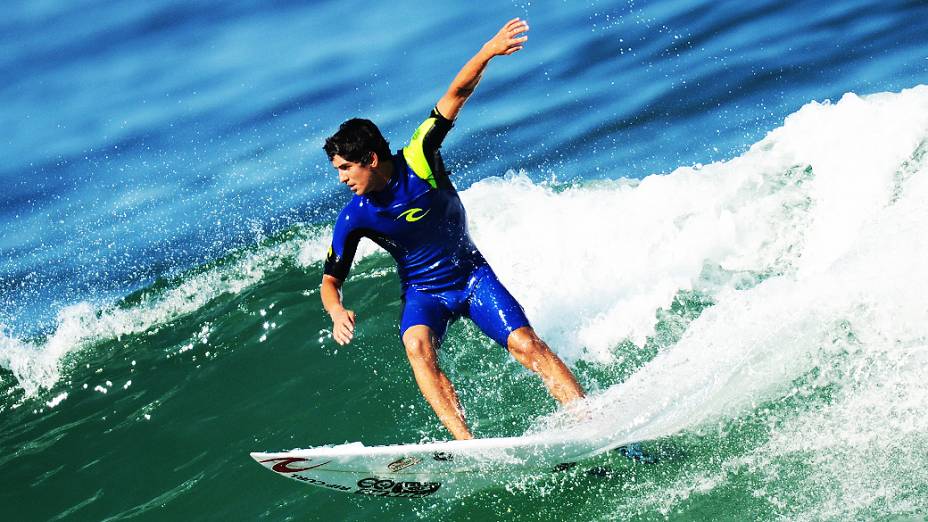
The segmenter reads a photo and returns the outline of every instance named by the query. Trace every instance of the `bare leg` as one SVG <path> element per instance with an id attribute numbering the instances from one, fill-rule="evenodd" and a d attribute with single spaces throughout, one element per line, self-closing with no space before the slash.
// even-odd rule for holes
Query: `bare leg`
<path id="1" fill-rule="evenodd" d="M 437 354 L 435 350 L 436 343 L 431 329 L 423 325 L 418 325 L 408 328 L 403 336 L 403 343 L 417 383 L 423 395 L 435 412 L 440 420 L 456 439 L 473 439 L 472 435 L 467 427 L 458 397 L 451 383 L 439 368 Z"/>
<path id="2" fill-rule="evenodd" d="M 538 374 L 552 396 L 562 404 L 584 397 L 584 393 L 573 374 L 566 366 L 537 335 L 531 327 L 527 326 L 513 331 L 509 336 L 507 342 L 509 351 L 517 361 L 530 370 Z"/>

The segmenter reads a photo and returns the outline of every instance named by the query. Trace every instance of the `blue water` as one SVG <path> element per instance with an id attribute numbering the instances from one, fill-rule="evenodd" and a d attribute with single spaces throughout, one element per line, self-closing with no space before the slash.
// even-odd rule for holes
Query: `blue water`
<path id="1" fill-rule="evenodd" d="M 18 2 L 6 7 L 0 30 L 4 51 L 0 57 L 0 124 L 7 130 L 0 144 L 0 174 L 5 188 L 0 205 L 0 321 L 12 336 L 29 336 L 54 327 L 56 311 L 77 301 L 108 302 L 165 275 L 202 263 L 296 223 L 327 223 L 347 198 L 325 160 L 320 143 L 345 118 L 362 115 L 374 119 L 397 146 L 436 100 L 461 64 L 509 17 L 522 16 L 531 22 L 530 42 L 521 54 L 494 62 L 446 143 L 446 156 L 461 188 L 487 177 L 523 168 L 531 179 L 585 180 L 643 176 L 735 156 L 807 101 L 910 87 L 924 81 L 928 67 L 923 37 L 928 27 L 928 6 L 921 2 L 518 2 L 487 7 L 462 3 L 272 2 Z"/>
<path id="2" fill-rule="evenodd" d="M 928 511 L 928 439 L 925 326 L 928 141 L 928 6 L 925 2 L 519 2 L 479 5 L 470 3 L 47 1 L 6 4 L 0 26 L 0 328 L 0 518 L 14 520 L 341 519 L 558 520 L 834 520 L 924 517 Z M 641 440 L 663 460 L 656 466 L 640 466 L 614 454 L 588 464 L 613 470 L 602 477 L 568 473 L 521 485 L 506 484 L 452 501 L 380 504 L 284 481 L 251 462 L 247 452 L 361 440 L 372 445 L 448 438 L 413 383 L 396 332 L 400 303 L 392 259 L 363 248 L 344 295 L 361 320 L 352 346 L 336 346 L 316 295 L 331 224 L 348 197 L 320 147 L 346 117 L 370 117 L 399 148 L 439 97 L 459 68 L 502 23 L 516 15 L 530 20 L 530 39 L 523 52 L 493 61 L 442 150 L 467 209 L 473 237 L 537 327 L 590 392 L 591 430 Z M 453 325 L 440 354 L 478 436 L 513 436 L 557 424 L 556 407 L 539 381 L 463 320 Z"/>

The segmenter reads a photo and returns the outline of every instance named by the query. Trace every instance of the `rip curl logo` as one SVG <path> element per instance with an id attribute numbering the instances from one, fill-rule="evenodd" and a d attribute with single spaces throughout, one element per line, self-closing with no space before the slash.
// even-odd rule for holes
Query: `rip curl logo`
<path id="1" fill-rule="evenodd" d="M 299 462 L 308 462 L 311 460 L 306 458 L 285 457 L 283 458 L 273 458 L 260 461 L 262 463 L 273 462 L 277 462 L 271 469 L 276 472 L 281 473 L 291 473 L 309 470 L 321 467 L 332 461 L 327 461 L 322 463 L 306 467 L 290 467 L 290 465 Z"/>
<path id="2" fill-rule="evenodd" d="M 408 222 L 415 222 L 421 219 L 427 215 L 430 211 L 430 209 L 423 212 L 423 209 L 419 208 L 412 208 L 401 213 L 396 219 L 404 218 Z"/>

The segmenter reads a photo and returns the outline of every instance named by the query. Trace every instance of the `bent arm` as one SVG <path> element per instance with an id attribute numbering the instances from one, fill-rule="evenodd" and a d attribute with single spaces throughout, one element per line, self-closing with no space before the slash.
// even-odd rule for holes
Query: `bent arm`
<path id="1" fill-rule="evenodd" d="M 325 309 L 330 316 L 334 313 L 343 310 L 341 289 L 343 281 L 333 276 L 327 275 L 323 275 L 320 292 L 322 302 Z"/>
<path id="2" fill-rule="evenodd" d="M 505 24 L 496 35 L 483 45 L 479 52 L 468 61 L 455 77 L 444 96 L 440 99 L 436 106 L 441 115 L 450 120 L 454 120 L 468 98 L 474 91 L 491 59 L 497 56 L 513 54 L 523 48 L 523 43 L 528 40 L 527 36 L 518 37 L 519 34 L 526 33 L 529 29 L 527 22 L 518 18 L 514 18 Z"/>
<path id="3" fill-rule="evenodd" d="M 345 309 L 342 302 L 342 298 L 341 289 L 343 281 L 333 276 L 327 274 L 323 276 L 320 290 L 320 294 L 323 305 L 325 309 L 329 314 L 333 323 L 333 328 L 332 332 L 334 340 L 342 345 L 348 344 L 352 340 L 355 321 L 355 315 L 353 311 Z"/>

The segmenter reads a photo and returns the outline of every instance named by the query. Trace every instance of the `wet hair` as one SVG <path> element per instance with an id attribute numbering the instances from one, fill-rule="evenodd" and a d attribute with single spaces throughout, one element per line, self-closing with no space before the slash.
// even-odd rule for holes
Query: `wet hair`
<path id="1" fill-rule="evenodd" d="M 354 118 L 342 123 L 337 132 L 327 139 L 323 147 L 330 161 L 337 155 L 348 161 L 368 165 L 372 159 L 371 152 L 376 153 L 379 159 L 385 160 L 391 158 L 391 152 L 388 141 L 384 138 L 376 125 L 368 119 Z"/>

